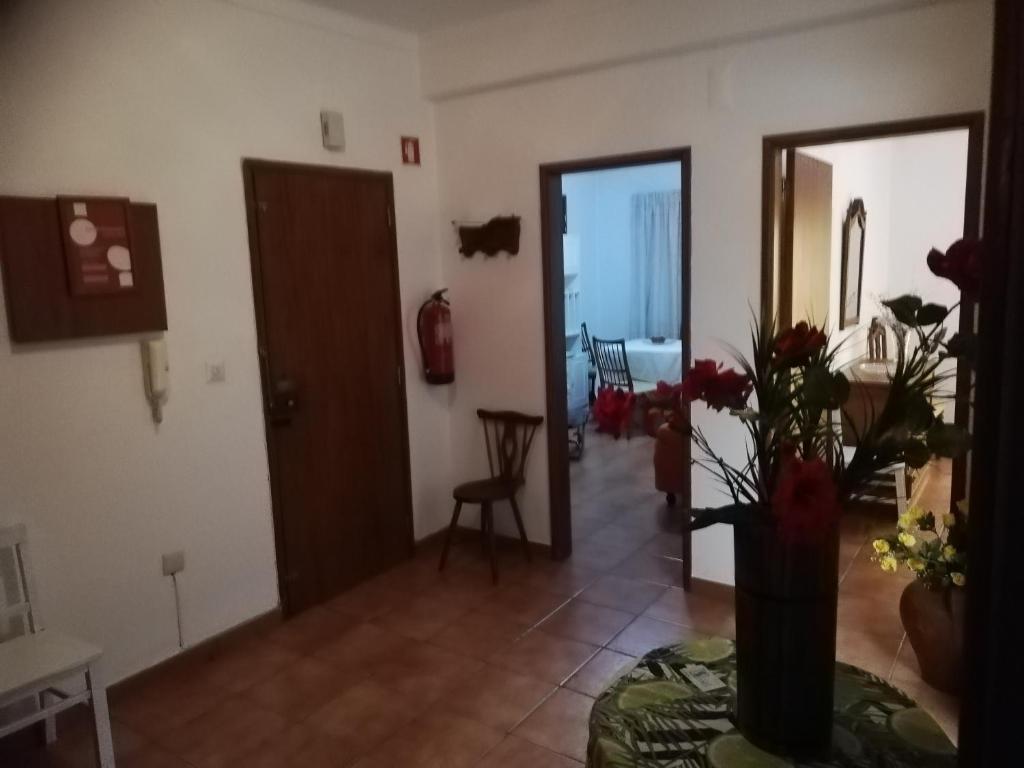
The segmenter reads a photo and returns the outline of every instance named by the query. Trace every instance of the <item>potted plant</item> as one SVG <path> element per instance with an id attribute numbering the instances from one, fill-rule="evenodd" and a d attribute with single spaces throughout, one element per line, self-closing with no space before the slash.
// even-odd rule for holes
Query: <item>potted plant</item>
<path id="1" fill-rule="evenodd" d="M 962 649 L 967 559 L 964 502 L 960 502 L 953 510 L 938 517 L 915 506 L 899 517 L 896 534 L 874 540 L 874 559 L 886 572 L 895 572 L 903 565 L 916 577 L 905 589 L 900 600 L 901 619 L 920 666 L 922 679 L 937 689 L 955 695 L 959 693 L 963 682 Z"/>
<path id="2" fill-rule="evenodd" d="M 831 741 L 838 567 L 838 525 L 845 503 L 863 493 L 876 475 L 901 462 L 920 468 L 934 455 L 955 456 L 967 448 L 965 431 L 936 418 L 929 401 L 948 377 L 941 364 L 944 359 L 969 354 L 969 345 L 959 334 L 947 339 L 944 323 L 954 309 L 906 295 L 884 302 L 906 343 L 899 343 L 887 400 L 859 431 L 853 456 L 845 455 L 837 414 L 843 412 L 851 390 L 827 334 L 805 322 L 780 330 L 773 323 L 753 324 L 751 358 L 736 353 L 740 371 L 711 360 L 697 360 L 684 379 L 678 396 L 690 402 L 700 400 L 716 411 L 727 410 L 746 429 L 745 459 L 733 464 L 713 449 L 702 430 L 679 418 L 674 422 L 689 433 L 701 456 L 692 460 L 718 480 L 733 502 L 723 507 L 695 510 L 693 530 L 720 522 L 734 525 L 737 658 L 737 727 L 750 741 L 769 751 L 802 759 L 828 754 Z M 962 286 L 976 286 L 978 258 L 976 244 L 960 240 L 945 253 L 934 251 L 927 258 L 932 271 Z"/>

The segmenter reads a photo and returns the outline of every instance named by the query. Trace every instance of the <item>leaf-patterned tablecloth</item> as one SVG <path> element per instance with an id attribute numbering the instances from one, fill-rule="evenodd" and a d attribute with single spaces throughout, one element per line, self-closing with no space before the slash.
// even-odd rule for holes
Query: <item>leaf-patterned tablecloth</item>
<path id="1" fill-rule="evenodd" d="M 832 757 L 827 761 L 798 763 L 763 752 L 746 741 L 733 725 L 733 709 L 736 684 L 735 648 L 732 641 L 722 638 L 706 638 L 682 645 L 658 649 L 647 654 L 634 669 L 606 690 L 596 701 L 591 714 L 587 765 L 592 768 L 954 768 L 957 750 L 934 720 L 908 697 L 879 678 L 856 667 L 840 663 L 836 665 L 835 709 Z M 702 664 L 729 683 L 726 687 L 704 694 L 683 676 L 681 669 L 688 664 Z"/>

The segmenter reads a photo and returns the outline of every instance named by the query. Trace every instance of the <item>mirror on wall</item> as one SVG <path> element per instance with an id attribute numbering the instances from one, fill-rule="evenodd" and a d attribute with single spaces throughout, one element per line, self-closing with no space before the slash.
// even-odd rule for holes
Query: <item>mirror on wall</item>
<path id="1" fill-rule="evenodd" d="M 859 323 L 860 314 L 866 214 L 863 199 L 857 198 L 850 203 L 844 220 L 841 261 L 841 279 L 839 323 L 840 330 Z"/>

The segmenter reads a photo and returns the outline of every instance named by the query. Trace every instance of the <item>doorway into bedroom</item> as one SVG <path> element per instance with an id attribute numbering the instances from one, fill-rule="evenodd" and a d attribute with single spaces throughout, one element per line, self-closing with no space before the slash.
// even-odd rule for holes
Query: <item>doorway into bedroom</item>
<path id="1" fill-rule="evenodd" d="M 832 412 L 849 461 L 865 428 L 888 398 L 898 352 L 915 343 L 915 337 L 881 302 L 907 293 L 955 310 L 945 324 L 951 331 L 973 332 L 974 308 L 954 284 L 931 273 L 926 256 L 932 248 L 945 251 L 956 239 L 977 237 L 980 205 L 982 114 L 970 113 L 879 125 L 766 137 L 762 288 L 763 310 L 785 328 L 804 320 L 825 330 L 838 350 L 835 362 L 850 383 L 850 393 L 841 410 Z M 909 535 L 907 548 L 923 548 L 956 542 L 967 516 L 956 503 L 964 499 L 968 457 L 952 460 L 935 457 L 896 463 L 879 472 L 862 495 L 852 500 L 841 521 L 837 656 L 894 683 L 930 711 L 954 741 L 958 703 L 937 677 L 926 683 L 901 619 L 901 595 L 915 577 L 909 566 L 884 557 L 886 542 L 875 549 L 877 539 L 895 540 L 898 529 Z M 929 404 L 936 418 L 965 425 L 970 417 L 970 371 L 951 359 L 940 363 L 938 393 Z"/>
<path id="2" fill-rule="evenodd" d="M 573 554 L 574 564 L 607 566 L 615 560 L 614 575 L 676 586 L 689 585 L 689 556 L 680 533 L 689 505 L 689 446 L 679 433 L 666 426 L 671 388 L 680 382 L 689 359 L 689 151 L 671 151 L 546 166 L 541 169 L 544 212 L 549 441 L 553 550 L 556 558 Z"/>

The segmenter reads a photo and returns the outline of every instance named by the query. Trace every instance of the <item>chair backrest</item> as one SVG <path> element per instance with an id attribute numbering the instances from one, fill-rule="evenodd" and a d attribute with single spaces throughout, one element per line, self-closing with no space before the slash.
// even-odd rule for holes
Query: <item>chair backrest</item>
<path id="1" fill-rule="evenodd" d="M 525 464 L 537 429 L 543 421 L 543 417 L 529 415 L 513 411 L 490 411 L 480 408 L 477 413 L 484 425 L 489 468 L 492 478 L 504 478 L 514 483 L 521 483 L 525 478 Z"/>
<path id="2" fill-rule="evenodd" d="M 0 526 L 0 642 L 39 631 L 40 627 L 35 607 L 35 593 L 28 551 L 26 529 L 23 524 Z"/>
<path id="3" fill-rule="evenodd" d="M 587 355 L 591 366 L 596 368 L 596 361 L 590 335 L 586 323 L 582 321 L 581 326 L 581 341 L 582 349 Z"/>
<path id="4" fill-rule="evenodd" d="M 634 386 L 627 359 L 625 345 L 625 339 L 605 340 L 594 337 L 591 343 L 594 352 L 600 387 L 610 387 L 621 388 L 629 392 L 633 392 Z"/>

